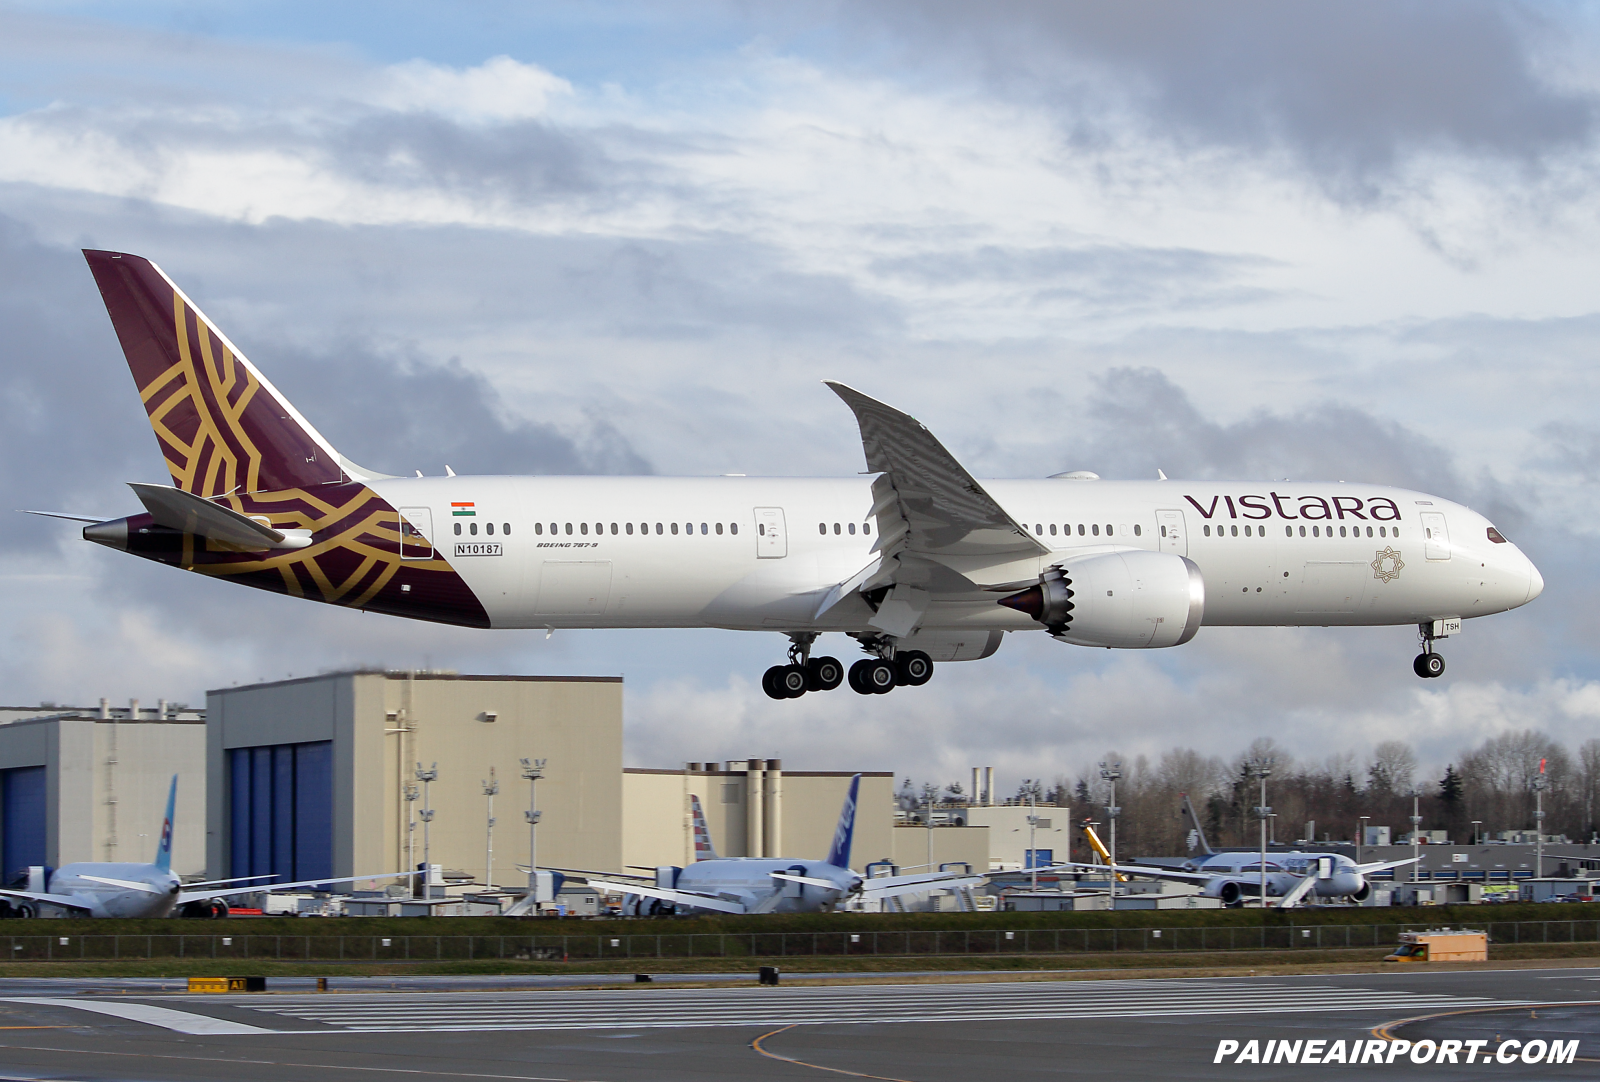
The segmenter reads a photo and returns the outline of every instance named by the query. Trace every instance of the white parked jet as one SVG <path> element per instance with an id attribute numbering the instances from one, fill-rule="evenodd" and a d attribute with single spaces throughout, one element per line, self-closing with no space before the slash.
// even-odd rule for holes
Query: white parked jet
<path id="1" fill-rule="evenodd" d="M 1204 625 L 1417 625 L 1423 644 L 1414 671 L 1435 678 L 1445 669 L 1433 641 L 1459 631 L 1463 620 L 1513 609 L 1539 596 L 1544 582 L 1530 561 L 1482 516 L 1460 504 L 1419 492 L 1363 483 L 1107 481 L 1079 472 L 1041 480 L 978 481 L 915 419 L 840 383 L 827 384 L 856 414 L 870 477 L 840 479 L 479 476 L 395 477 L 364 469 L 339 453 L 151 261 L 121 252 L 85 251 L 171 474 L 172 486 L 132 485 L 146 512 L 111 521 L 86 520 L 85 539 L 179 568 L 297 597 L 411 618 L 485 628 L 722 628 L 775 632 L 790 638 L 788 664 L 769 668 L 762 685 L 776 699 L 836 688 L 847 673 L 836 658 L 812 655 L 819 634 L 852 636 L 867 656 L 848 669 L 850 686 L 864 695 L 927 682 L 935 662 L 980 659 L 995 653 L 1006 631 L 1043 630 L 1065 644 L 1130 650 L 1182 645 Z"/>
<path id="2" fill-rule="evenodd" d="M 225 917 L 229 911 L 225 898 L 268 891 L 388 877 L 405 873 L 322 879 L 248 886 L 227 886 L 245 881 L 265 879 L 272 876 L 253 876 L 184 885 L 171 870 L 172 833 L 177 779 L 173 776 L 155 860 L 151 863 L 115 862 L 75 862 L 54 870 L 40 867 L 30 868 L 28 889 L 0 889 L 0 902 L 7 909 L 0 916 L 36 917 L 41 903 L 59 907 L 81 917 L 157 918 L 171 916 L 175 910 L 185 916 Z"/>
<path id="3" fill-rule="evenodd" d="M 866 878 L 849 867 L 860 774 L 853 776 L 828 855 L 819 861 L 789 858 L 721 858 L 716 855 L 697 796 L 692 797 L 696 860 L 685 868 L 661 867 L 653 882 L 625 877 L 588 876 L 589 886 L 625 894 L 624 911 L 649 912 L 648 899 L 668 904 L 680 912 L 697 910 L 737 914 L 828 911 L 847 898 L 856 897 L 870 901 L 938 890 L 967 890 L 986 881 L 982 875 L 937 871 L 907 875 Z"/>

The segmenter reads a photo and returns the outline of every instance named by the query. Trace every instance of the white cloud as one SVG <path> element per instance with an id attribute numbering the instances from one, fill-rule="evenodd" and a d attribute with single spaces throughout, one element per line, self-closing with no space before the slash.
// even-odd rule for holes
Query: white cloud
<path id="1" fill-rule="evenodd" d="M 574 89 L 569 82 L 536 65 L 524 63 L 503 55 L 493 57 L 474 67 L 454 68 L 416 59 L 387 67 L 373 80 L 374 86 L 365 98 L 372 104 L 391 110 L 432 112 L 467 124 L 492 123 L 545 117 L 552 97 L 570 95 Z"/>

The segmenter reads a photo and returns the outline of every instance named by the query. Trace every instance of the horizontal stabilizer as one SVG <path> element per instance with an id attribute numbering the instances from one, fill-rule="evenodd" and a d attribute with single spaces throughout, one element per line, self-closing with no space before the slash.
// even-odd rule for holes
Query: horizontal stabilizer
<path id="1" fill-rule="evenodd" d="M 64 520 L 92 524 L 106 521 L 106 517 L 91 517 L 59 512 L 54 512 L 34 510 L 17 509 L 22 513 L 43 517 L 47 517 Z"/>
<path id="2" fill-rule="evenodd" d="M 76 896 L 61 895 L 39 892 L 33 892 L 4 889 L 0 889 L 0 897 L 9 898 L 15 898 L 46 903 L 58 906 L 80 910 L 86 912 L 92 912 L 92 907 Z"/>
<path id="3" fill-rule="evenodd" d="M 268 884 L 219 890 L 184 890 L 178 896 L 177 903 L 181 905 L 190 901 L 263 893 L 298 887 L 313 887 L 323 884 L 342 883 L 402 877 L 420 874 L 416 872 L 401 871 L 357 876 L 323 878 L 293 882 Z"/>
<path id="4" fill-rule="evenodd" d="M 129 484 L 157 524 L 250 551 L 280 548 L 302 548 L 310 544 L 309 531 L 279 531 L 260 521 L 208 500 L 172 487 L 142 483 Z"/>

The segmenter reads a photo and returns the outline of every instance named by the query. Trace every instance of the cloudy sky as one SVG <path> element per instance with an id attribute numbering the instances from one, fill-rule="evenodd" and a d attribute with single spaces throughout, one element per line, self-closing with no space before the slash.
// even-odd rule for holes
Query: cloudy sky
<path id="1" fill-rule="evenodd" d="M 792 768 L 873 769 L 951 780 L 991 763 L 1009 788 L 1024 776 L 1076 775 L 1113 747 L 1129 757 L 1179 744 L 1226 755 L 1267 734 L 1307 760 L 1402 737 L 1430 769 L 1494 732 L 1534 726 L 1575 744 L 1600 722 L 1594 545 L 1600 472 L 1600 9 L 1593 4 L 1188 2 L 580 3 L 0 3 L 0 352 L 4 505 L 117 516 L 136 509 L 122 482 L 167 480 L 79 247 L 131 250 L 156 259 L 347 456 L 384 471 L 847 475 L 863 464 L 852 417 L 819 380 L 840 378 L 917 415 L 981 478 L 1087 469 L 1117 477 L 1363 479 L 1412 485 L 1479 507 L 1533 556 L 1549 585 L 1535 605 L 1473 624 L 1448 646 L 1446 678 L 1424 684 L 1410 673 L 1415 629 L 1209 629 L 1179 651 L 1109 653 L 1016 634 L 986 663 L 945 666 L 925 689 L 770 703 L 757 685 L 783 639 L 712 632 L 484 632 L 428 627 L 245 591 L 84 545 L 71 527 L 16 515 L 5 533 L 0 668 L 4 702 L 203 699 L 204 689 L 364 663 L 495 672 L 624 674 L 630 765 L 780 754 Z"/>

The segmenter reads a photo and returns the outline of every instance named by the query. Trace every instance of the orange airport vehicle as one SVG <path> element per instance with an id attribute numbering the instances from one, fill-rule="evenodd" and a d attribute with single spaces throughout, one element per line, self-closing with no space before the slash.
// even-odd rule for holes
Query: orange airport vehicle
<path id="1" fill-rule="evenodd" d="M 1385 962 L 1426 962 L 1435 961 L 1456 962 L 1487 961 L 1488 935 L 1485 931 L 1440 929 L 1423 932 L 1403 932 L 1400 936 L 1400 945 L 1395 952 L 1384 958 Z"/>

